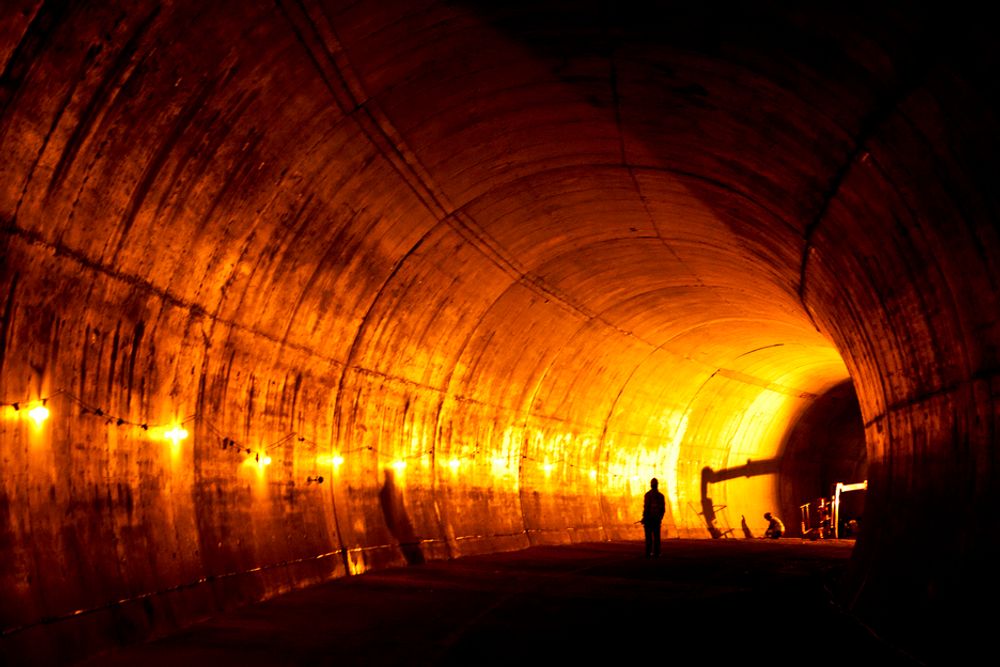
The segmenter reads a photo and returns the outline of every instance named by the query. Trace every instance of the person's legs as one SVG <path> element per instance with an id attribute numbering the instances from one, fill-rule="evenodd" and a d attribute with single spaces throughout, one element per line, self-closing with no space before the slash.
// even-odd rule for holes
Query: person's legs
<path id="1" fill-rule="evenodd" d="M 654 557 L 659 557 L 660 553 L 661 525 L 658 523 L 653 526 L 652 533 L 652 544 L 653 550 L 652 552 Z"/>
<path id="2" fill-rule="evenodd" d="M 653 553 L 653 527 L 648 524 L 644 524 L 645 540 L 645 554 L 648 559 Z"/>

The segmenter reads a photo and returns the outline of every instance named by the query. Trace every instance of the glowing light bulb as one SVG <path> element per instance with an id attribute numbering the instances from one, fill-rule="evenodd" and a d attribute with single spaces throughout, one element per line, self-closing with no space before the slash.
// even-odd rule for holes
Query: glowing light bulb
<path id="1" fill-rule="evenodd" d="M 553 469 L 554 465 L 550 463 L 546 463 L 542 466 L 546 474 L 550 474 Z"/>
<path id="2" fill-rule="evenodd" d="M 162 434 L 165 439 L 170 441 L 175 445 L 179 444 L 179 442 L 185 439 L 189 436 L 189 432 L 180 425 L 175 425 Z"/>
<path id="3" fill-rule="evenodd" d="M 28 413 L 29 417 L 34 421 L 37 426 L 41 426 L 44 421 L 47 420 L 50 415 L 49 409 L 42 404 L 31 409 Z"/>
<path id="4" fill-rule="evenodd" d="M 391 466 L 397 471 L 401 472 L 405 469 L 407 465 L 406 461 L 400 460 L 392 462 Z"/>
<path id="5" fill-rule="evenodd" d="M 265 454 L 265 455 L 260 457 L 259 459 L 259 463 L 262 467 L 263 466 L 269 465 L 272 461 L 271 457 Z"/>
<path id="6" fill-rule="evenodd" d="M 460 460 L 456 458 L 452 458 L 448 463 L 449 467 L 454 471 L 458 471 L 457 470 L 460 466 Z"/>
<path id="7" fill-rule="evenodd" d="M 595 480 L 597 476 L 597 472 L 595 469 L 591 469 L 589 473 L 590 479 Z"/>
<path id="8" fill-rule="evenodd" d="M 344 463 L 344 458 L 339 455 L 332 457 L 331 462 L 333 465 L 338 467 Z"/>

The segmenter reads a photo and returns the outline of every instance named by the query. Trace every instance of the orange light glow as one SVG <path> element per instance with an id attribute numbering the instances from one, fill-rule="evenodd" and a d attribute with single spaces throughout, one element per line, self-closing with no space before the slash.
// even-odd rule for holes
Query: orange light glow
<path id="1" fill-rule="evenodd" d="M 270 457 L 265 454 L 258 453 L 247 455 L 239 466 L 254 478 L 256 483 L 252 487 L 254 495 L 261 495 L 266 493 L 268 487 L 267 482 L 267 467 L 270 461 Z"/>
<path id="2" fill-rule="evenodd" d="M 50 416 L 50 412 L 48 408 L 43 405 L 38 405 L 30 410 L 28 413 L 29 417 L 35 422 L 36 426 L 40 427 Z"/>
<path id="3" fill-rule="evenodd" d="M 401 472 L 405 469 L 407 465 L 406 461 L 400 460 L 396 460 L 391 465 L 397 472 Z"/>
<path id="4" fill-rule="evenodd" d="M 452 458 L 448 463 L 449 467 L 454 471 L 457 471 L 460 466 L 460 460 L 456 458 Z"/>
<path id="5" fill-rule="evenodd" d="M 552 471 L 554 467 L 554 465 L 550 463 L 546 463 L 542 466 L 546 474 L 550 474 Z"/>
<path id="6" fill-rule="evenodd" d="M 181 441 L 185 439 L 189 436 L 189 432 L 186 429 L 179 425 L 175 425 L 163 433 L 164 439 L 171 441 L 176 446 Z"/>
<path id="7" fill-rule="evenodd" d="M 321 455 L 316 458 L 317 465 L 322 466 L 329 466 L 338 467 L 344 464 L 345 458 L 340 455 Z"/>

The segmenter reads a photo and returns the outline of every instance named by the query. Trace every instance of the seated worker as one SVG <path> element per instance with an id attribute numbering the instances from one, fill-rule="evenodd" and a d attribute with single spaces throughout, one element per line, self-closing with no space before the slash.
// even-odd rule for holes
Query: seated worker
<path id="1" fill-rule="evenodd" d="M 782 522 L 776 517 L 769 512 L 766 512 L 763 517 L 770 522 L 764 536 L 765 538 L 776 539 L 780 538 L 783 535 L 785 528 Z"/>

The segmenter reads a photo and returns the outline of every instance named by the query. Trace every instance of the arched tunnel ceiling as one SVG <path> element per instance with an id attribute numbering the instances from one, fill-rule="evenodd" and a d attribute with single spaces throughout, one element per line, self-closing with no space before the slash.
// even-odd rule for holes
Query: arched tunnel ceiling
<path id="1" fill-rule="evenodd" d="M 746 77 L 729 62 L 739 56 L 631 43 L 607 57 L 608 39 L 585 22 L 567 36 L 562 23 L 523 24 L 517 11 L 483 18 L 470 8 L 404 6 L 384 10 L 385 26 L 350 7 L 322 6 L 225 9 L 133 8 L 115 27 L 128 40 L 84 53 L 53 53 L 50 75 L 83 68 L 82 79 L 32 87 L 21 95 L 64 96 L 50 135 L 17 145 L 34 169 L 9 183 L 18 221 L 29 231 L 225 320 L 352 364 L 369 335 L 426 348 L 423 336 L 449 336 L 448 303 L 425 310 L 424 295 L 448 291 L 455 317 L 467 323 L 510 298 L 512 283 L 558 305 L 576 325 L 593 320 L 657 349 L 685 348 L 684 334 L 718 320 L 720 358 L 699 360 L 719 368 L 749 350 L 785 342 L 825 355 L 831 345 L 810 323 L 797 294 L 805 230 L 820 210 L 823 192 L 849 155 L 854 137 L 876 94 L 851 88 L 858 114 L 849 116 L 834 86 L 784 88 L 760 75 Z M 466 284 L 424 286 L 437 254 L 453 252 L 449 244 L 462 245 L 453 261 L 485 265 Z M 804 392 L 840 380 L 847 372 L 834 363 L 829 371 L 804 379 Z M 82 229 L 80 211 L 100 209 L 104 228 Z M 370 334 L 364 316 L 395 322 L 390 331 Z M 180 23 L 190 25 L 183 40 L 165 37 Z M 29 228 L 38 204 L 45 203 L 44 223 Z M 673 120 L 701 123 L 700 132 L 673 126 Z M 510 25 L 532 25 L 525 34 L 503 32 Z M 80 17 L 99 25 L 101 17 L 88 8 Z M 832 120 L 816 113 L 834 107 L 843 116 Z M 836 53 L 849 73 L 861 66 Z M 385 307 L 404 311 L 405 317 L 376 310 Z M 738 321 L 755 323 L 737 332 Z"/>
<path id="2" fill-rule="evenodd" d="M 705 535 L 703 472 L 777 457 L 794 422 L 810 403 L 851 376 L 858 390 L 872 461 L 887 481 L 934 468 L 942 425 L 965 405 L 984 405 L 997 339 L 993 207 L 982 181 L 996 126 L 975 38 L 964 49 L 936 14 L 876 6 L 850 13 L 816 9 L 526 4 L 298 1 L 57 4 L 26 0 L 4 8 L 0 22 L 0 213 L 4 227 L 2 400 L 71 395 L 77 412 L 50 435 L 45 455 L 24 429 L 1 440 L 20 476 L 4 476 L 4 496 L 13 513 L 34 514 L 46 493 L 53 508 L 6 535 L 20 568 L 6 574 L 5 624 L 20 627 L 96 604 L 94 592 L 69 583 L 54 598 L 22 584 L 31 572 L 61 561 L 60 509 L 108 493 L 107 506 L 76 518 L 75 538 L 84 546 L 111 537 L 142 551 L 175 554 L 156 576 L 139 565 L 108 569 L 103 550 L 65 568 L 67 581 L 90 567 L 124 601 L 210 575 L 284 563 L 293 586 L 401 560 L 412 542 L 435 558 L 550 541 L 634 536 L 631 516 L 651 474 L 666 481 L 669 527 L 679 535 Z M 127 426 L 193 420 L 193 441 L 168 457 L 142 448 L 148 436 L 84 418 L 99 407 Z M 778 505 L 772 477 L 713 487 L 712 494 L 750 516 Z M 278 466 L 236 472 L 219 439 L 251 454 L 272 450 Z M 48 478 L 69 467 L 75 481 L 49 491 Z M 262 598 L 285 586 L 266 579 L 246 595 Z M 947 35 L 944 56 L 926 47 L 935 29 Z M 956 467 L 993 456 L 971 447 Z M 884 483 L 885 499 L 920 487 Z M 293 570 L 318 554 L 337 563 Z M 291 525 L 302 538 L 276 547 Z M 306 487 L 322 471 L 334 484 Z"/>

